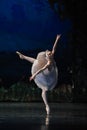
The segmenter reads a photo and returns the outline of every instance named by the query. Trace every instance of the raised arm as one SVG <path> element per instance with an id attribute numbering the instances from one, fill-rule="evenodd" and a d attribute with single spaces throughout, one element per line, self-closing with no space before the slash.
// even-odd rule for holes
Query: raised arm
<path id="1" fill-rule="evenodd" d="M 17 51 L 16 50 L 16 54 L 18 54 L 20 58 L 28 61 L 32 63 L 34 63 L 35 60 L 37 60 L 31 57 L 27 56 L 26 56 Z"/>
<path id="2" fill-rule="evenodd" d="M 54 55 L 57 45 L 59 39 L 61 35 L 57 35 L 55 42 L 52 49 L 52 54 Z"/>

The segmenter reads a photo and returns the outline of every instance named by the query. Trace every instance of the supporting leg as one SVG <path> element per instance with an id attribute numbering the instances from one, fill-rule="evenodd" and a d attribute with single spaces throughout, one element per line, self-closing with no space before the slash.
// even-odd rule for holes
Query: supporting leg
<path id="1" fill-rule="evenodd" d="M 42 90 L 42 97 L 46 107 L 47 116 L 48 115 L 50 114 L 50 108 L 47 101 L 46 90 Z"/>

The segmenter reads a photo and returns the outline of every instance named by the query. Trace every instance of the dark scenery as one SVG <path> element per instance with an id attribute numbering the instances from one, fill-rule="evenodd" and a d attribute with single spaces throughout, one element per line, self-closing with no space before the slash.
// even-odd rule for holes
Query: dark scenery
<path id="1" fill-rule="evenodd" d="M 0 128 L 5 129 L 23 129 L 27 128 L 30 130 L 34 129 L 41 130 L 51 130 L 56 129 L 54 130 L 63 129 L 83 129 L 87 128 L 87 31 L 86 27 L 87 21 L 87 6 L 86 1 L 82 0 L 0 0 Z M 52 91 L 47 91 L 47 95 L 48 101 L 51 107 L 51 114 L 46 116 L 45 107 L 41 95 L 41 89 L 35 84 L 34 80 L 30 81 L 29 79 L 31 75 L 31 70 L 32 64 L 25 60 L 21 60 L 16 53 L 16 50 L 27 56 L 31 57 L 36 58 L 38 53 L 42 51 L 51 50 L 54 44 L 57 35 L 62 35 L 58 41 L 57 46 L 54 57 L 58 70 L 58 74 L 57 83 L 55 87 Z"/>

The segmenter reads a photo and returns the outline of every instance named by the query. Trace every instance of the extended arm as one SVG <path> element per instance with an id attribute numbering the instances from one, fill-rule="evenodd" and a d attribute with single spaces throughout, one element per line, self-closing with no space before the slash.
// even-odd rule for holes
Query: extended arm
<path id="1" fill-rule="evenodd" d="M 34 63 L 35 60 L 37 60 L 31 57 L 26 56 L 17 51 L 16 52 L 19 56 L 20 58 L 28 61 L 32 63 Z"/>
<path id="2" fill-rule="evenodd" d="M 35 78 L 35 76 L 50 66 L 51 62 L 49 60 L 46 65 L 39 70 L 30 77 L 30 81 Z"/>
<path id="3" fill-rule="evenodd" d="M 54 55 L 57 45 L 59 39 L 61 35 L 57 35 L 55 42 L 52 49 L 52 54 Z"/>

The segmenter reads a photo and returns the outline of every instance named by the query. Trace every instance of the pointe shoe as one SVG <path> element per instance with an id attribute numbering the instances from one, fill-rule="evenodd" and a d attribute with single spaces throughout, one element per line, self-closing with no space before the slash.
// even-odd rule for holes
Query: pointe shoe
<path id="1" fill-rule="evenodd" d="M 19 53 L 21 52 L 16 51 L 16 55 L 17 53 L 22 60 L 23 58 L 23 54 Z"/>
<path id="2" fill-rule="evenodd" d="M 17 51 L 16 50 L 16 54 L 21 55 L 21 53 Z"/>

